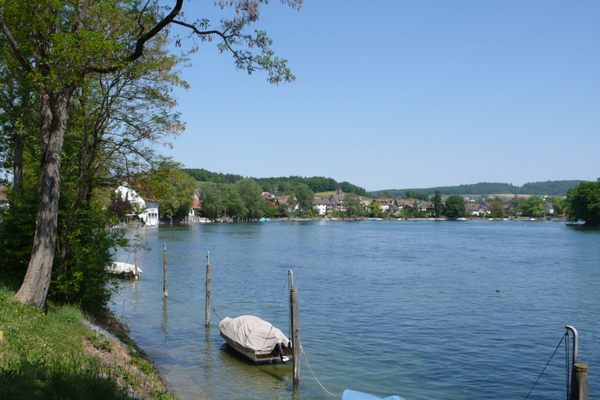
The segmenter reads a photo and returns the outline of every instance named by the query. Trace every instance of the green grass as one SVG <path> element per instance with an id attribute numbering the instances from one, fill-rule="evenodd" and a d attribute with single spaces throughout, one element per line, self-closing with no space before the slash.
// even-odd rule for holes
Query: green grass
<path id="1" fill-rule="evenodd" d="M 47 313 L 12 300 L 15 292 L 0 286 L 0 329 L 4 335 L 4 340 L 0 342 L 0 399 L 130 399 L 125 388 L 136 389 L 136 385 L 141 385 L 140 378 L 117 366 L 102 365 L 97 359 L 86 353 L 83 344 L 86 340 L 99 350 L 110 352 L 112 344 L 108 339 L 84 327 L 81 312 L 76 308 L 69 306 L 49 306 Z M 149 362 L 134 356 L 133 363 L 140 366 L 144 372 L 152 372 L 150 379 L 157 380 L 153 367 Z M 159 384 L 153 381 L 151 387 L 155 388 L 152 398 L 172 398 Z"/>
<path id="2" fill-rule="evenodd" d="M 337 192 L 335 191 L 325 191 L 327 192 L 323 192 L 315 193 L 314 196 L 319 197 L 321 197 L 327 199 L 332 196 Z"/>

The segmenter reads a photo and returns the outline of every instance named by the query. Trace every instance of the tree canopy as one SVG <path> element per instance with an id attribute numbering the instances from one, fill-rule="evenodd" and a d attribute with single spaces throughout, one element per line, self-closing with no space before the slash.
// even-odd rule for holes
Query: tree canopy
<path id="1" fill-rule="evenodd" d="M 446 199 L 444 211 L 445 216 L 451 219 L 459 218 L 465 216 L 466 211 L 465 202 L 463 197 L 458 195 L 451 195 Z"/>
<path id="2" fill-rule="evenodd" d="M 260 8 L 266 1 L 232 0 L 214 2 L 225 15 L 217 22 L 184 14 L 184 0 L 173 0 L 168 7 L 158 0 L 140 1 L 101 0 L 97 1 L 55 0 L 10 1 L 0 0 L 0 32 L 4 40 L 0 41 L 0 123 L 3 129 L 0 150 L 2 165 L 13 171 L 12 204 L 30 202 L 22 208 L 14 206 L 11 210 L 23 210 L 23 215 L 12 215 L 32 228 L 22 245 L 29 240 L 28 262 L 23 283 L 16 296 L 21 301 L 40 307 L 45 303 L 51 279 L 55 274 L 54 259 L 64 261 L 66 281 L 62 282 L 63 293 L 74 292 L 69 287 L 85 272 L 86 262 L 82 259 L 88 252 L 73 251 L 87 234 L 96 235 L 103 256 L 92 262 L 96 269 L 88 281 L 101 286 L 98 266 L 110 258 L 107 241 L 102 238 L 104 230 L 86 220 L 102 225 L 96 188 L 109 184 L 124 174 L 136 174 L 153 166 L 148 159 L 150 149 L 139 145 L 140 141 L 156 142 L 162 134 L 174 134 L 181 128 L 176 115 L 168 110 L 174 103 L 168 94 L 169 86 L 181 84 L 171 70 L 178 60 L 166 50 L 166 44 L 189 45 L 191 52 L 202 42 L 216 40 L 218 51 L 231 55 L 237 68 L 250 73 L 262 70 L 271 84 L 295 80 L 286 60 L 278 57 L 272 49 L 272 41 L 264 31 L 248 28 L 258 20 Z M 283 0 L 294 9 L 302 6 L 302 0 Z M 174 36 L 174 27 L 190 34 L 182 38 Z"/>
<path id="3" fill-rule="evenodd" d="M 595 182 L 582 182 L 576 187 L 568 191 L 567 197 L 568 211 L 569 218 L 574 221 L 579 220 L 583 220 L 587 226 L 600 226 L 600 179 Z"/>

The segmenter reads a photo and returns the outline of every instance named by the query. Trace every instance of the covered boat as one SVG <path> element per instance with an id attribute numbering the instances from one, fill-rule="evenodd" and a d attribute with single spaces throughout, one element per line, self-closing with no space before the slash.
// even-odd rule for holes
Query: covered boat
<path id="1" fill-rule="evenodd" d="M 270 323 L 256 316 L 250 315 L 244 315 L 234 318 L 227 317 L 220 321 L 219 326 L 220 334 L 233 349 L 255 363 L 287 362 L 292 356 L 292 345 L 290 340 L 277 328 Z"/>

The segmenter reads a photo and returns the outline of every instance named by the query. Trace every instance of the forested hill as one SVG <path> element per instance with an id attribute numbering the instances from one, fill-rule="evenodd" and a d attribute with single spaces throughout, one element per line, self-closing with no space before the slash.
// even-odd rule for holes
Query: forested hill
<path id="1" fill-rule="evenodd" d="M 575 187 L 581 180 L 561 180 L 559 181 L 550 181 L 526 183 L 522 186 L 517 186 L 506 183 L 491 183 L 487 182 L 454 186 L 425 188 L 407 189 L 395 189 L 370 192 L 369 194 L 375 197 L 379 196 L 400 197 L 406 192 L 416 192 L 428 195 L 432 195 L 437 191 L 445 195 L 450 195 L 454 194 L 465 195 L 515 194 L 545 195 L 558 196 L 564 196 L 570 188 Z"/>
<path id="2" fill-rule="evenodd" d="M 355 193 L 361 195 L 365 195 L 367 191 L 363 188 L 347 182 L 337 182 L 334 178 L 318 177 L 309 177 L 289 176 L 291 177 L 248 178 L 256 181 L 264 191 L 275 192 L 287 192 L 287 189 L 300 183 L 306 184 L 314 193 L 334 191 L 340 188 L 343 192 L 350 193 Z M 216 172 L 212 172 L 205 169 L 186 168 L 181 170 L 201 182 L 226 183 L 234 183 L 242 179 L 246 179 L 249 177 L 233 174 L 225 174 Z"/>

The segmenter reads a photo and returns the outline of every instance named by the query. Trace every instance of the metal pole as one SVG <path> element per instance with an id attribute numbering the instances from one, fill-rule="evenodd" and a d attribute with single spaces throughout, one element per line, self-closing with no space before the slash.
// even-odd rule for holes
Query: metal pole
<path id="1" fill-rule="evenodd" d="M 210 254 L 207 250 L 206 263 L 206 273 L 205 292 L 206 296 L 205 301 L 205 327 L 208 327 L 210 324 L 210 320 L 211 316 L 210 312 L 211 298 L 211 281 L 212 283 L 211 273 Z"/>
<path id="2" fill-rule="evenodd" d="M 570 325 L 566 325 L 565 328 L 567 332 L 571 332 L 573 337 L 573 349 L 572 366 L 576 364 L 577 363 L 578 355 L 578 343 L 579 337 L 578 332 L 576 328 Z"/>
<path id="3" fill-rule="evenodd" d="M 588 366 L 585 364 L 581 364 L 577 362 L 578 358 L 578 345 L 579 337 L 577 329 L 570 325 L 565 326 L 568 335 L 569 331 L 573 337 L 573 353 L 571 373 L 570 392 L 570 396 L 569 400 L 588 400 L 589 396 Z"/>

